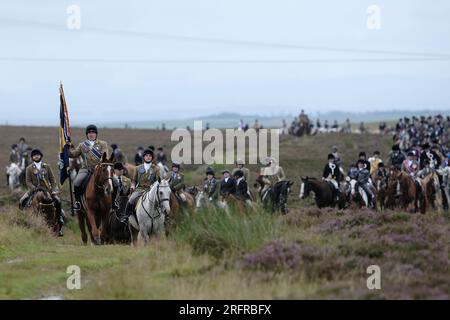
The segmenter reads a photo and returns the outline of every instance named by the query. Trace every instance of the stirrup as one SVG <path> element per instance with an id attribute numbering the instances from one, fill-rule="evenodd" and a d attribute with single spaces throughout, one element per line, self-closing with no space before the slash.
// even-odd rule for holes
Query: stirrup
<path id="1" fill-rule="evenodd" d="M 74 205 L 73 206 L 73 210 L 77 211 L 81 210 L 81 203 L 79 201 L 75 201 Z"/>

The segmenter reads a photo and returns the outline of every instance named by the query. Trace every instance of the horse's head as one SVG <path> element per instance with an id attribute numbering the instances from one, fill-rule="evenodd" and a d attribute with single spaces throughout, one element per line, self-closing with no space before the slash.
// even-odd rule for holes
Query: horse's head
<path id="1" fill-rule="evenodd" d="M 157 199 L 159 204 L 164 210 L 166 214 L 170 214 L 171 209 L 170 206 L 170 201 L 171 189 L 169 184 L 167 180 L 163 179 L 159 179 L 156 183 L 157 193 Z"/>
<path id="2" fill-rule="evenodd" d="M 203 202 L 205 198 L 204 192 L 202 191 L 200 191 L 200 193 L 199 191 L 195 197 L 196 207 L 199 208 L 201 207 Z"/>
<path id="3" fill-rule="evenodd" d="M 307 176 L 305 177 L 301 177 L 301 182 L 299 198 L 301 199 L 305 199 L 308 195 L 310 191 L 310 186 L 308 182 L 309 181 L 309 177 Z"/>
<path id="4" fill-rule="evenodd" d="M 97 188 L 103 190 L 105 195 L 111 194 L 113 190 L 113 176 L 114 172 L 113 167 L 114 154 L 112 154 L 108 160 L 105 153 L 103 153 L 102 159 L 100 163 L 95 166 L 94 176 L 95 184 Z"/>

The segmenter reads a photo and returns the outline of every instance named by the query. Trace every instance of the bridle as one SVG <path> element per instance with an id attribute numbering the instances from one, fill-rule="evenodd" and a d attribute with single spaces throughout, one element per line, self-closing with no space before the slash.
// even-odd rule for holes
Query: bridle
<path id="1" fill-rule="evenodd" d="M 95 185 L 96 187 L 104 191 L 105 191 L 105 182 L 109 180 L 113 181 L 113 177 L 106 177 L 101 183 L 101 185 L 98 185 L 96 181 Z M 115 166 L 111 163 L 99 163 L 101 164 L 97 164 L 96 167 L 97 168 L 106 166 L 107 167 L 111 167 Z"/>
<path id="2" fill-rule="evenodd" d="M 144 212 L 148 215 L 150 219 L 158 218 L 162 213 L 162 204 L 166 201 L 170 201 L 170 198 L 165 198 L 161 199 L 159 195 L 159 192 L 160 188 L 170 188 L 170 185 L 162 186 L 158 184 L 157 187 L 156 194 L 157 194 L 156 198 L 157 198 L 155 202 L 153 202 L 150 200 L 148 201 L 154 205 L 154 209 L 159 213 L 156 217 L 152 217 L 147 210 L 144 205 L 144 201 L 150 192 L 147 192 L 142 196 L 141 205 L 144 210 Z"/>

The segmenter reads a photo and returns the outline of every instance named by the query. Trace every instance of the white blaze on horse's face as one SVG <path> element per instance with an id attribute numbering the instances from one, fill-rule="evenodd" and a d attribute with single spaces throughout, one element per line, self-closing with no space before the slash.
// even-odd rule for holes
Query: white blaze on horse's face
<path id="1" fill-rule="evenodd" d="M 196 196 L 196 207 L 199 208 L 201 207 L 202 202 L 204 199 L 204 195 L 203 191 L 200 191 Z"/>
<path id="2" fill-rule="evenodd" d="M 162 205 L 166 214 L 169 214 L 171 210 L 170 205 L 170 198 L 171 190 L 167 180 L 163 179 L 159 184 L 159 191 L 158 189 L 159 194 L 158 196 L 160 200 L 160 205 Z"/>
<path id="3" fill-rule="evenodd" d="M 355 193 L 356 180 L 352 179 L 350 182 L 351 188 L 351 194 L 352 196 L 356 194 Z"/>
<path id="4" fill-rule="evenodd" d="M 302 199 L 304 198 L 304 192 L 305 184 L 303 181 L 301 184 L 299 198 Z"/>

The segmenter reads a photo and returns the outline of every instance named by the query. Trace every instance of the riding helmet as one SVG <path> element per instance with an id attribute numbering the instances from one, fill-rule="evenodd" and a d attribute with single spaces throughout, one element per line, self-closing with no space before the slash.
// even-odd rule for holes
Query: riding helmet
<path id="1" fill-rule="evenodd" d="M 415 155 L 414 151 L 409 151 L 407 155 L 408 156 L 415 156 Z"/>
<path id="2" fill-rule="evenodd" d="M 225 169 L 221 171 L 222 174 L 226 173 L 230 173 L 231 172 L 227 169 Z"/>
<path id="3" fill-rule="evenodd" d="M 244 174 L 242 170 L 237 170 L 234 174 L 234 176 L 240 178 L 244 176 Z"/>
<path id="4" fill-rule="evenodd" d="M 123 166 L 122 162 L 118 162 L 114 164 L 114 169 L 117 170 L 124 170 L 124 164 Z"/>
<path id="5" fill-rule="evenodd" d="M 363 157 L 362 156 L 366 157 L 366 153 L 363 151 L 359 153 L 359 157 Z"/>
<path id="6" fill-rule="evenodd" d="M 357 162 L 357 164 L 361 164 L 360 163 L 364 165 L 365 165 L 365 161 L 361 159 L 360 158 Z"/>
<path id="7" fill-rule="evenodd" d="M 151 158 L 154 158 L 154 152 L 150 149 L 146 149 L 143 153 L 143 157 L 144 157 L 148 154 L 149 154 L 153 157 Z"/>
<path id="8" fill-rule="evenodd" d="M 328 153 L 328 160 L 332 160 L 331 159 L 335 160 L 335 156 L 334 155 L 330 153 L 329 155 Z"/>
<path id="9" fill-rule="evenodd" d="M 215 175 L 214 170 L 210 167 L 209 166 L 206 170 L 206 175 L 212 174 L 210 175 Z"/>
<path id="10" fill-rule="evenodd" d="M 43 153 L 38 149 L 33 149 L 31 152 L 31 157 L 33 157 L 38 154 L 42 157 L 43 157 Z"/>
<path id="11" fill-rule="evenodd" d="M 13 149 L 17 147 L 19 145 L 15 144 L 12 144 L 14 145 L 11 145 L 12 150 Z"/>
<path id="12" fill-rule="evenodd" d="M 86 135 L 90 132 L 96 132 L 94 133 L 98 134 L 98 131 L 97 126 L 96 126 L 92 124 L 90 126 L 89 124 L 86 128 L 86 132 L 85 130 Z"/>
<path id="13" fill-rule="evenodd" d="M 430 144 L 429 143 L 425 143 L 421 146 L 423 150 L 424 149 L 429 149 L 430 148 Z"/>
<path id="14" fill-rule="evenodd" d="M 392 151 L 399 151 L 400 149 L 399 145 L 397 144 L 396 144 L 392 146 Z"/>
<path id="15" fill-rule="evenodd" d="M 173 163 L 172 161 L 172 168 L 174 167 L 178 167 L 176 168 L 180 169 L 180 164 L 179 163 L 174 161 Z"/>
<path id="16" fill-rule="evenodd" d="M 118 145 L 116 144 L 111 144 L 111 148 L 113 149 L 117 149 L 118 147 Z"/>

